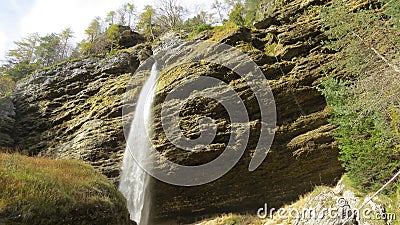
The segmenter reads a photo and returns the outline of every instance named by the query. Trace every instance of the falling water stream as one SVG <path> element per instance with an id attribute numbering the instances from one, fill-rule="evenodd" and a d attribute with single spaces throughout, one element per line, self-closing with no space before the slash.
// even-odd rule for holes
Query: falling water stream
<path id="1" fill-rule="evenodd" d="M 154 63 L 152 68 L 150 77 L 146 81 L 140 93 L 136 106 L 136 110 L 130 129 L 127 146 L 125 152 L 123 161 L 121 179 L 119 188 L 120 192 L 124 195 L 127 200 L 127 205 L 130 215 L 130 219 L 134 221 L 139 225 L 147 225 L 148 221 L 150 206 L 150 194 L 148 189 L 150 176 L 138 165 L 137 161 L 141 162 L 145 162 L 148 157 L 150 146 L 149 135 L 148 131 L 152 116 L 151 112 L 157 80 L 157 63 Z M 132 151 L 135 151 L 135 158 L 133 158 Z"/>

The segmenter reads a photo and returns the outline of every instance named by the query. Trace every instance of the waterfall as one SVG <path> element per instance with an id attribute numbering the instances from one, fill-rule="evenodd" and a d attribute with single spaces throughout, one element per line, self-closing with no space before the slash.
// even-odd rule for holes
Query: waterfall
<path id="1" fill-rule="evenodd" d="M 119 188 L 120 192 L 124 195 L 127 200 L 127 205 L 130 215 L 130 219 L 134 221 L 139 225 L 147 225 L 150 208 L 150 194 L 148 189 L 149 183 L 149 176 L 138 164 L 135 160 L 142 162 L 145 162 L 148 156 L 150 145 L 148 128 L 152 118 L 151 111 L 157 80 L 157 63 L 154 63 L 152 67 L 151 74 L 143 86 L 138 99 L 134 116 L 130 129 L 127 146 L 125 152 L 123 161 L 121 179 Z M 133 158 L 132 151 L 135 151 L 136 159 Z"/>

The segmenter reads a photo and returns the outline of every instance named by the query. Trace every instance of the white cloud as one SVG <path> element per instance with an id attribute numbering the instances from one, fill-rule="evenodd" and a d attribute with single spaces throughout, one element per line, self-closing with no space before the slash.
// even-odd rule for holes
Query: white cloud
<path id="1" fill-rule="evenodd" d="M 0 0 L 5 1 L 0 9 L 0 59 L 3 57 L 6 51 L 13 48 L 13 41 L 21 40 L 24 37 L 36 32 L 41 35 L 45 35 L 51 33 L 57 33 L 66 28 L 69 27 L 74 31 L 77 43 L 85 37 L 84 31 L 89 25 L 92 20 L 97 16 L 104 18 L 109 11 L 116 10 L 122 5 L 127 2 L 132 2 L 140 12 L 146 4 L 154 5 L 157 0 Z M 200 6 L 207 11 L 214 0 L 180 0 L 180 3 L 189 8 L 192 13 L 196 12 L 195 7 Z"/>
<path id="2" fill-rule="evenodd" d="M 6 35 L 2 32 L 0 32 L 0 55 L 1 53 L 0 58 L 2 58 L 4 56 L 7 50 L 8 40 Z"/>
<path id="3" fill-rule="evenodd" d="M 36 0 L 33 6 L 26 16 L 23 17 L 20 24 L 21 35 L 25 36 L 31 33 L 37 32 L 41 35 L 43 35 L 54 32 L 58 32 L 70 26 L 74 32 L 77 39 L 79 40 L 84 38 L 84 31 L 88 26 L 92 19 L 93 19 L 97 16 L 104 17 L 109 11 L 114 10 L 126 2 L 126 0 L 70 0 L 66 1 L 54 0 Z"/>
<path id="4" fill-rule="evenodd" d="M 54 32 L 58 32 L 70 26 L 75 33 L 77 40 L 80 40 L 84 38 L 84 31 L 88 26 L 92 19 L 93 19 L 97 16 L 104 18 L 109 11 L 118 9 L 123 4 L 127 2 L 132 2 L 140 10 L 142 10 L 145 4 L 151 4 L 156 1 L 143 0 L 139 1 L 119 0 L 70 0 L 66 1 L 58 0 L 36 0 L 29 12 L 22 18 L 20 25 L 21 35 L 26 36 L 31 33 L 37 32 L 42 35 Z M 196 5 L 200 5 L 206 8 L 214 1 L 212 0 L 187 0 L 180 2 L 187 7 L 192 7 Z"/>

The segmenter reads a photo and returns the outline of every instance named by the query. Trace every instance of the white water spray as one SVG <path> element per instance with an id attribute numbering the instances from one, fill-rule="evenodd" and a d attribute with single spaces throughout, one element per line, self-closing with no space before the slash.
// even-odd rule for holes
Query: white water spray
<path id="1" fill-rule="evenodd" d="M 149 140 L 149 134 L 148 129 L 151 122 L 152 115 L 151 112 L 157 80 L 157 63 L 154 63 L 150 76 L 145 83 L 141 91 L 137 102 L 135 114 L 130 129 L 127 146 L 125 152 L 123 161 L 121 179 L 119 188 L 120 192 L 124 195 L 127 200 L 127 205 L 131 220 L 135 221 L 139 225 L 147 225 L 150 208 L 150 199 L 148 187 L 149 185 L 149 175 L 138 165 L 137 161 L 144 162 L 147 160 L 149 151 L 151 144 Z M 135 160 L 133 157 L 132 151 L 135 151 Z"/>

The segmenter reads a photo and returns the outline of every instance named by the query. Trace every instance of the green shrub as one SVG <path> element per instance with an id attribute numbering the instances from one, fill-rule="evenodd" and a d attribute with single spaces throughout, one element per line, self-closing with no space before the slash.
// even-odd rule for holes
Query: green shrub
<path id="1" fill-rule="evenodd" d="M 331 110 L 331 117 L 330 122 L 338 126 L 335 135 L 340 144 L 340 159 L 350 179 L 364 190 L 376 190 L 389 180 L 400 168 L 400 139 L 398 133 L 399 128 L 400 96 L 400 82 L 398 78 L 400 71 L 398 65 L 399 57 L 395 50 L 400 48 L 399 42 L 400 32 L 393 18 L 397 18 L 396 8 L 400 5 L 398 1 L 379 0 L 378 2 L 366 2 L 366 4 L 356 4 L 352 1 L 344 2 L 340 0 L 334 0 L 330 6 L 324 8 L 321 14 L 321 19 L 323 26 L 323 31 L 330 40 L 324 44 L 330 49 L 337 51 L 336 58 L 330 65 L 326 65 L 327 71 L 331 71 L 329 76 L 341 77 L 342 80 L 330 78 L 323 82 L 324 90 L 322 91 Z M 395 185 L 390 185 L 391 190 L 395 190 Z"/>
<path id="2" fill-rule="evenodd" d="M 204 31 L 210 30 L 214 29 L 212 28 L 214 27 L 209 24 L 202 24 L 197 26 L 196 26 L 193 31 L 194 33 L 198 34 Z"/>
<path id="3" fill-rule="evenodd" d="M 349 82 L 343 82 L 330 78 L 323 82 L 324 89 L 322 91 L 331 109 L 331 113 L 330 122 L 338 126 L 335 132 L 335 138 L 340 142 L 340 159 L 349 176 L 357 185 L 366 190 L 377 190 L 397 172 L 400 168 L 400 162 L 398 141 L 396 135 L 390 130 L 388 130 L 387 122 L 384 113 L 376 111 L 366 112 L 363 106 L 366 102 L 360 97 L 363 93 L 359 93 L 356 86 L 352 86 Z"/>
<path id="4" fill-rule="evenodd" d="M 230 35 L 239 30 L 239 28 L 237 25 L 230 21 L 228 21 L 223 25 L 214 27 L 212 36 L 209 40 L 214 41 L 218 42 Z"/>
<path id="5" fill-rule="evenodd" d="M 15 82 L 13 80 L 10 76 L 4 76 L 0 75 L 0 99 L 6 97 L 11 93 L 15 86 Z"/>
<path id="6" fill-rule="evenodd" d="M 244 7 L 241 3 L 237 3 L 230 13 L 229 16 L 229 20 L 238 26 L 241 27 L 245 25 L 244 11 Z"/>

